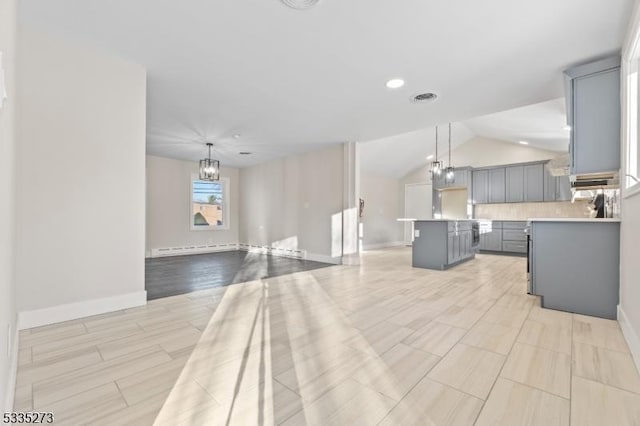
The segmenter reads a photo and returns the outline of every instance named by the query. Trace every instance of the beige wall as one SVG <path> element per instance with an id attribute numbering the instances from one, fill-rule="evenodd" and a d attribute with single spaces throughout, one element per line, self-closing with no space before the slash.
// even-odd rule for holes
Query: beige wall
<path id="1" fill-rule="evenodd" d="M 29 311 L 109 297 L 144 294 L 146 71 L 139 66 L 45 35 L 25 30 L 19 33 L 19 83 L 17 172 L 17 229 L 16 274 L 19 311 Z M 41 208 L 33 209 L 35 199 Z"/>
<path id="2" fill-rule="evenodd" d="M 452 151 L 452 158 L 454 166 L 462 167 L 466 166 L 477 167 L 482 167 L 525 162 L 549 160 L 560 154 L 559 153 L 511 143 L 478 137 L 475 137 Z M 401 193 L 400 202 L 401 211 L 404 211 L 404 185 L 411 183 L 429 182 L 429 175 L 427 161 L 425 161 L 425 165 L 409 173 L 400 180 Z M 446 161 L 446 154 L 439 158 Z"/>
<path id="3" fill-rule="evenodd" d="M 15 346 L 14 337 L 16 325 L 16 308 L 14 270 L 14 186 L 14 155 L 16 140 L 14 131 L 16 96 L 15 67 L 16 0 L 0 0 L 0 50 L 3 55 L 3 63 L 8 97 L 0 111 L 0 412 L 12 410 L 10 406 L 13 392 L 12 363 L 14 359 L 13 350 Z M 12 356 L 7 356 L 7 346 L 12 348 Z"/>
<path id="4" fill-rule="evenodd" d="M 262 246 L 275 246 L 293 249 L 305 250 L 311 255 L 323 260 L 340 259 L 342 240 L 341 215 L 343 203 L 344 171 L 344 160 L 343 145 L 337 145 L 325 149 L 286 157 L 240 170 L 240 242 Z"/>
<path id="5" fill-rule="evenodd" d="M 403 224 L 396 219 L 403 216 L 399 208 L 400 193 L 397 179 L 364 172 L 360 175 L 360 197 L 365 200 L 365 209 L 361 222 L 363 227 L 362 231 L 362 242 L 365 249 L 373 247 L 403 242 Z"/>
<path id="6" fill-rule="evenodd" d="M 235 244 L 239 242 L 238 238 L 239 220 L 238 212 L 239 194 L 239 173 L 237 168 L 221 167 L 221 176 L 229 179 L 230 204 L 229 209 L 229 230 L 198 230 L 194 231 L 190 230 L 191 198 L 191 179 L 193 175 L 198 173 L 198 163 L 171 159 L 147 155 L 146 160 L 147 188 L 147 199 L 146 220 L 147 228 L 146 245 L 147 251 L 157 248 L 179 247 L 197 244 Z"/>
<path id="7" fill-rule="evenodd" d="M 549 160 L 559 155 L 560 153 L 501 141 L 476 137 L 452 150 L 452 159 L 454 166 L 462 167 L 466 166 L 477 167 L 482 167 L 507 164 L 535 161 Z M 424 182 L 429 179 L 427 161 L 422 167 L 409 173 L 402 179 L 403 183 L 415 183 Z M 447 163 L 446 153 L 439 158 Z"/>

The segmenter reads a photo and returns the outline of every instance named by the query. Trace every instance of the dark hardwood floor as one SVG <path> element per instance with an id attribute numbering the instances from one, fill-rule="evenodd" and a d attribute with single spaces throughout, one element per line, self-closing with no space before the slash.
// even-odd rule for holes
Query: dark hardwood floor
<path id="1" fill-rule="evenodd" d="M 323 268 L 333 265 L 325 263 L 237 251 L 146 259 L 145 278 L 145 284 L 148 300 L 177 295 L 213 287 L 227 286 L 231 284 L 264 278 L 269 278 L 291 273 Z"/>

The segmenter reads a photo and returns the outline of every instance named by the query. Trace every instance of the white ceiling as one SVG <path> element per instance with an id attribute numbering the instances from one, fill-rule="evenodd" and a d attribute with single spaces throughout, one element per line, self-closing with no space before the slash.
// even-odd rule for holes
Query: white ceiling
<path id="1" fill-rule="evenodd" d="M 279 0 L 185 1 L 133 0 L 21 0 L 19 12 L 21 25 L 74 38 L 145 66 L 148 70 L 148 153 L 193 160 L 203 157 L 204 147 L 190 143 L 212 139 L 223 152 L 223 165 L 243 166 L 329 143 L 371 140 L 540 102 L 562 97 L 562 70 L 574 64 L 615 52 L 620 48 L 633 0 L 541 0 L 524 2 L 509 0 L 461 1 L 437 0 L 382 1 L 378 0 L 321 0 L 317 7 L 302 12 L 283 6 Z M 411 94 L 433 90 L 440 96 L 436 103 L 419 105 L 409 103 Z M 385 81 L 396 76 L 406 80 L 405 87 L 393 91 L 385 87 Z M 257 152 L 250 156 L 238 156 L 239 150 Z M 229 136 L 240 133 L 239 140 Z"/>
<path id="2" fill-rule="evenodd" d="M 359 144 L 360 166 L 362 171 L 396 178 L 400 178 L 412 171 L 434 160 L 425 158 L 430 155 L 435 155 L 435 127 L 428 128 L 380 139 Z M 465 125 L 461 123 L 452 123 L 452 150 L 473 138 L 475 134 Z M 438 158 L 448 164 L 446 156 L 448 152 L 448 125 L 438 126 Z"/>
<path id="3" fill-rule="evenodd" d="M 529 142 L 529 146 L 548 150 L 568 152 L 570 132 L 564 128 L 566 124 L 566 111 L 564 97 L 554 100 L 483 116 L 465 121 L 465 125 L 475 134 L 483 137 L 517 143 L 521 141 Z"/>

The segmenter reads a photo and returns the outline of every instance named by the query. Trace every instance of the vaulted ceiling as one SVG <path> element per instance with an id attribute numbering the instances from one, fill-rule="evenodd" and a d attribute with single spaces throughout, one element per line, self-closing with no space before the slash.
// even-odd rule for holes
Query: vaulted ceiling
<path id="1" fill-rule="evenodd" d="M 20 0 L 20 25 L 82 42 L 140 64 L 148 69 L 148 153 L 196 161 L 205 153 L 203 142 L 213 141 L 224 165 L 245 166 L 280 156 L 343 141 L 366 141 L 431 127 L 436 124 L 467 119 L 562 97 L 562 70 L 577 63 L 619 51 L 633 0 L 542 0 L 523 2 L 508 0 L 463 1 L 435 0 L 380 1 L 376 0 L 321 0 L 316 7 L 303 11 L 291 9 L 277 0 L 182 1 L 150 0 Z M 414 93 L 437 92 L 437 102 L 414 105 L 409 100 Z M 394 91 L 385 87 L 386 80 L 397 77 L 406 80 L 405 86 Z M 253 155 L 241 156 L 239 151 L 251 151 Z"/>

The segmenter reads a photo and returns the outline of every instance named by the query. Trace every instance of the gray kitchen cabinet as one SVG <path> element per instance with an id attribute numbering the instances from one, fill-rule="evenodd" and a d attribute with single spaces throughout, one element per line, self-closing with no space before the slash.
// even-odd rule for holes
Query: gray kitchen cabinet
<path id="1" fill-rule="evenodd" d="M 472 175 L 472 188 L 473 204 L 483 204 L 488 202 L 488 170 L 473 170 Z"/>
<path id="2" fill-rule="evenodd" d="M 544 190 L 543 199 L 545 202 L 550 201 L 557 201 L 558 183 L 558 178 L 551 175 L 549 171 L 545 167 L 543 181 Z"/>
<path id="3" fill-rule="evenodd" d="M 616 319 L 619 300 L 620 246 L 620 222 L 606 222 L 600 219 L 590 221 L 531 221 L 531 293 L 541 296 L 542 307 L 611 319 Z"/>
<path id="4" fill-rule="evenodd" d="M 489 169 L 488 174 L 487 180 L 488 184 L 488 203 L 504 203 L 506 199 L 505 194 L 505 168 L 497 168 L 493 169 Z"/>
<path id="5" fill-rule="evenodd" d="M 565 71 L 567 89 L 568 93 L 567 100 L 568 121 L 572 129 L 571 133 L 570 150 L 571 171 L 572 175 L 618 171 L 620 167 L 620 124 L 621 120 L 620 103 L 620 57 L 614 57 L 579 66 Z"/>
<path id="6" fill-rule="evenodd" d="M 480 247 L 479 247 L 481 251 L 495 251 L 497 252 L 502 251 L 502 229 L 495 229 L 495 228 L 480 234 Z"/>
<path id="7" fill-rule="evenodd" d="M 544 164 L 534 164 L 530 165 L 524 166 L 524 202 L 540 202 L 544 200 Z"/>
<path id="8" fill-rule="evenodd" d="M 511 166 L 506 168 L 506 202 L 510 203 L 517 202 L 524 202 L 524 166 Z"/>
<path id="9" fill-rule="evenodd" d="M 544 175 L 544 201 L 570 201 L 572 198 L 572 193 L 570 183 L 569 176 L 552 176 L 545 168 Z"/>
<path id="10" fill-rule="evenodd" d="M 472 246 L 472 240 L 471 221 L 427 220 L 419 220 L 414 223 L 414 228 L 417 232 L 413 243 L 412 260 L 412 266 L 421 268 L 443 270 L 475 257 L 475 250 Z"/>

